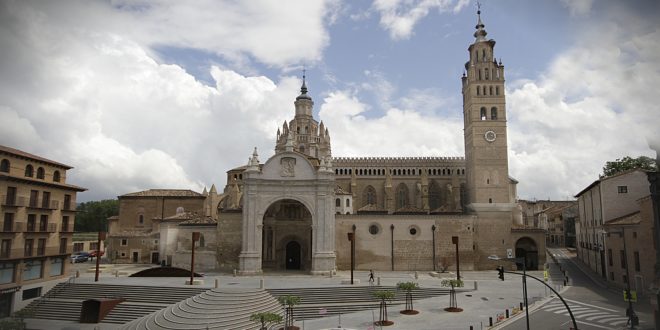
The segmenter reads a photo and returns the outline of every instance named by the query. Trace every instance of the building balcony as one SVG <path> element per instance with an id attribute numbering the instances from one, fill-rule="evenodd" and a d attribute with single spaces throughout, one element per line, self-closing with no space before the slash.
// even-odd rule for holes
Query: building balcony
<path id="1" fill-rule="evenodd" d="M 42 203 L 40 204 L 32 201 L 26 206 L 30 209 L 41 210 L 50 210 L 48 211 L 57 210 L 59 207 L 59 201 L 58 201 L 52 200 L 54 201 L 50 201 L 47 203 Z"/>
<path id="2" fill-rule="evenodd" d="M 1 201 L 3 207 L 24 207 L 28 205 L 27 198 L 25 197 L 16 196 L 8 195 L 1 195 L 0 198 L 0 203 Z"/>
<path id="3" fill-rule="evenodd" d="M 55 223 L 49 223 L 44 226 L 42 225 L 37 226 L 33 225 L 28 225 L 24 232 L 27 233 L 53 233 L 57 231 L 57 224 Z"/>
<path id="4" fill-rule="evenodd" d="M 24 257 L 24 249 L 22 248 L 12 248 L 10 249 L 0 249 L 0 260 L 20 259 Z"/>
<path id="5" fill-rule="evenodd" d="M 10 223 L 4 223 L 2 227 L 0 227 L 0 232 L 5 233 L 14 233 L 23 232 L 25 223 L 21 222 L 14 222 Z"/>
<path id="6" fill-rule="evenodd" d="M 74 224 L 72 223 L 68 224 L 61 224 L 60 227 L 60 233 L 73 233 L 74 231 Z"/>

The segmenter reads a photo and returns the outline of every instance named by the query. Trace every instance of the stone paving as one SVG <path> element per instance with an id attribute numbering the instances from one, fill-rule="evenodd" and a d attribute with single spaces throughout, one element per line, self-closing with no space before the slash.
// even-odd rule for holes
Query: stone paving
<path id="1" fill-rule="evenodd" d="M 505 274 L 505 281 L 499 281 L 496 271 L 473 271 L 461 272 L 466 289 L 474 289 L 476 284 L 477 290 L 462 292 L 457 294 L 458 305 L 464 312 L 456 313 L 445 312 L 444 308 L 449 306 L 449 296 L 445 296 L 414 301 L 414 308 L 421 313 L 414 315 L 405 315 L 398 313 L 403 306 L 393 306 L 388 309 L 389 320 L 395 323 L 384 329 L 468 329 L 472 326 L 476 329 L 488 328 L 490 316 L 495 323 L 499 314 L 504 315 L 506 308 L 512 312 L 522 301 L 521 277 L 509 274 Z M 219 287 L 256 288 L 261 287 L 262 279 L 265 288 L 351 286 L 343 283 L 350 279 L 350 272 L 342 271 L 333 276 L 313 276 L 295 272 L 287 273 L 267 274 L 263 276 L 235 277 L 230 274 L 207 272 L 202 287 L 213 288 L 217 279 Z M 185 286 L 186 278 L 133 278 L 126 275 L 147 268 L 141 265 L 107 265 L 101 274 L 99 282 L 106 284 L 169 286 Z M 372 325 L 380 312 L 376 309 L 337 316 L 322 317 L 318 319 L 295 322 L 302 329 L 325 329 L 342 327 L 353 329 L 379 329 Z M 440 287 L 441 278 L 430 276 L 429 272 L 418 272 L 415 280 L 415 272 L 377 272 L 375 277 L 380 278 L 381 285 L 394 285 L 402 281 L 416 281 L 422 287 Z M 117 329 L 119 325 L 107 324 L 82 324 L 66 321 L 59 321 L 30 319 L 27 326 L 31 329 Z M 541 284 L 531 279 L 528 283 L 528 295 L 531 309 L 551 293 Z M 76 283 L 90 283 L 94 281 L 94 272 L 84 272 L 93 265 L 76 265 L 82 269 Z M 354 276 L 360 286 L 368 285 L 368 271 L 355 271 Z M 530 274 L 539 277 L 543 276 L 541 271 L 531 271 Z M 450 278 L 456 275 L 446 272 L 443 277 Z M 560 289 L 560 285 L 551 283 L 556 289 Z M 119 271 L 119 276 L 115 276 L 115 270 Z"/>

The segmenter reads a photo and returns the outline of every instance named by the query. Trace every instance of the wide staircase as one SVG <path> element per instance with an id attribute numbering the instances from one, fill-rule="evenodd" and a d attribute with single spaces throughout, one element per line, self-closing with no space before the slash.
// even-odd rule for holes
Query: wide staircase
<path id="1" fill-rule="evenodd" d="M 126 300 L 119 304 L 103 319 L 102 323 L 123 324 L 150 315 L 130 324 L 130 328 L 152 328 L 160 322 L 174 328 L 183 328 L 182 324 L 177 323 L 201 318 L 187 316 L 199 306 L 207 306 L 209 313 L 217 316 L 224 310 L 237 310 L 222 304 L 223 299 L 229 302 L 245 301 L 249 303 L 238 309 L 243 315 L 243 321 L 256 311 L 282 311 L 281 305 L 272 303 L 280 296 L 293 295 L 301 298 L 300 304 L 294 307 L 294 318 L 300 320 L 347 313 L 378 308 L 380 302 L 372 295 L 375 290 L 391 290 L 396 292 L 395 298 L 387 304 L 396 305 L 405 304 L 405 292 L 397 291 L 396 287 L 372 286 L 272 289 L 256 290 L 264 293 L 255 293 L 255 289 L 213 289 L 194 287 L 167 287 L 97 284 L 88 283 L 60 283 L 47 294 L 47 298 L 42 298 L 25 307 L 31 312 L 29 318 L 78 321 L 83 301 L 88 299 L 111 298 L 122 298 Z M 423 288 L 412 291 L 414 301 L 448 294 L 449 290 L 445 288 Z M 206 318 L 205 322 L 214 323 L 213 320 Z M 223 313 L 218 319 L 226 319 Z"/>

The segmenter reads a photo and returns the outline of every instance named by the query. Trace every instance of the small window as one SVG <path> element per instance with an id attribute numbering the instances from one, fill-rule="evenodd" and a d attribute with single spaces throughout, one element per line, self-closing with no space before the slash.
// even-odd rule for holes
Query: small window
<path id="1" fill-rule="evenodd" d="M 481 93 L 481 88 L 482 87 L 478 86 L 476 88 L 476 94 L 478 97 Z"/>
<path id="2" fill-rule="evenodd" d="M 498 95 L 499 95 L 499 86 L 496 86 L 495 89 L 495 94 Z"/>
<path id="3" fill-rule="evenodd" d="M 486 120 L 487 118 L 487 113 L 486 113 L 487 111 L 485 107 L 482 107 L 480 110 L 480 116 L 481 120 Z"/>
<path id="4" fill-rule="evenodd" d="M 5 159 L 3 159 L 0 163 L 0 172 L 2 172 L 9 173 L 10 169 L 10 164 L 9 160 Z"/>
<path id="5" fill-rule="evenodd" d="M 25 169 L 25 176 L 28 177 L 33 177 L 34 173 L 34 171 L 33 166 L 28 164 Z"/>
<path id="6" fill-rule="evenodd" d="M 497 109 L 496 107 L 492 107 L 491 110 L 491 120 L 497 120 Z"/>
<path id="7" fill-rule="evenodd" d="M 623 250 L 620 250 L 620 259 L 621 267 L 622 269 L 626 269 L 626 261 L 625 254 Z"/>
<path id="8" fill-rule="evenodd" d="M 346 207 L 350 207 L 350 199 L 347 198 L 346 201 Z"/>
<path id="9" fill-rule="evenodd" d="M 640 272 L 641 267 L 640 263 L 640 259 L 639 252 L 635 250 L 634 255 L 635 271 Z"/>
<path id="10" fill-rule="evenodd" d="M 27 289 L 22 292 L 22 300 L 27 300 L 36 298 L 41 296 L 42 288 L 43 287 L 36 287 L 38 288 Z"/>
<path id="11" fill-rule="evenodd" d="M 60 172 L 56 170 L 55 172 L 54 170 L 53 177 L 53 181 L 56 182 L 60 182 L 61 178 L 60 177 Z"/>
<path id="12" fill-rule="evenodd" d="M 144 224 L 144 217 L 141 213 L 139 216 L 139 224 Z"/>
<path id="13" fill-rule="evenodd" d="M 637 237 L 637 232 L 633 232 L 633 238 L 636 239 Z"/>
<path id="14" fill-rule="evenodd" d="M 341 205 L 341 201 L 340 198 L 337 198 L 335 202 L 335 206 L 338 207 L 342 206 Z"/>
<path id="15" fill-rule="evenodd" d="M 609 266 L 613 266 L 613 257 L 612 250 L 610 249 L 608 249 L 608 264 Z"/>
<path id="16" fill-rule="evenodd" d="M 376 224 L 373 224 L 369 226 L 369 233 L 373 235 L 377 235 L 380 231 L 380 227 Z"/>
<path id="17" fill-rule="evenodd" d="M 617 187 L 618 193 L 627 193 L 628 191 L 627 186 L 619 186 Z"/>
<path id="18" fill-rule="evenodd" d="M 121 239 L 121 241 L 120 245 L 123 246 L 127 246 L 127 239 Z"/>
<path id="19" fill-rule="evenodd" d="M 44 179 L 45 177 L 45 171 L 43 167 L 39 167 L 37 170 L 36 178 L 37 177 L 39 179 Z"/>

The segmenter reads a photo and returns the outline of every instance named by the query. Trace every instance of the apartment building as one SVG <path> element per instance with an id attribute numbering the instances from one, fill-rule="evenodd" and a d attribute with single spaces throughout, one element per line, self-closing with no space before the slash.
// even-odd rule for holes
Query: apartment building
<path id="1" fill-rule="evenodd" d="M 28 304 L 31 300 L 46 292 L 50 287 L 48 282 L 68 275 L 69 257 L 72 252 L 72 241 L 76 203 L 76 194 L 87 189 L 67 183 L 67 171 L 73 167 L 16 149 L 0 145 L 0 210 L 3 220 L 0 230 L 0 318 L 6 316 Z"/>

